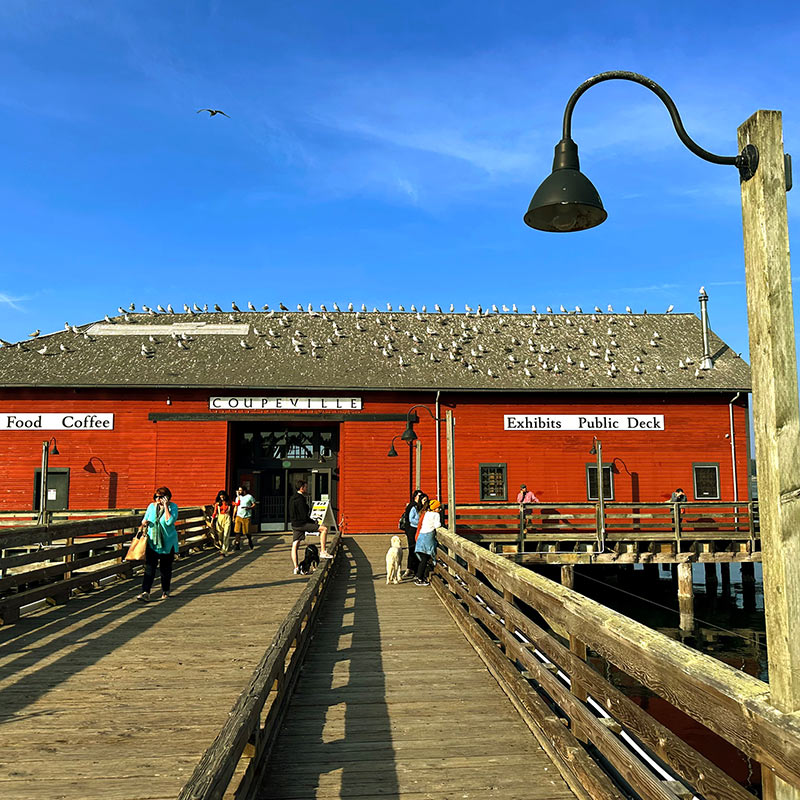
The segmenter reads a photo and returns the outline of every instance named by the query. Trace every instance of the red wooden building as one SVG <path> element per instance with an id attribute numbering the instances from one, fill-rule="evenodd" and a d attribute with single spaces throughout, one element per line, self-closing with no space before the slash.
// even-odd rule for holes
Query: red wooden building
<path id="1" fill-rule="evenodd" d="M 417 408 L 422 488 L 446 495 L 445 429 L 431 418 L 453 409 L 457 502 L 514 500 L 522 481 L 547 503 L 597 499 L 596 457 L 590 454 L 594 435 L 602 441 L 606 498 L 618 500 L 663 501 L 680 485 L 691 499 L 748 499 L 748 366 L 711 332 L 705 337 L 696 315 L 458 313 L 320 311 L 159 314 L 135 312 L 0 348 L 0 510 L 37 509 L 42 443 L 54 437 L 59 455 L 49 457 L 48 486 L 49 509 L 128 508 L 146 505 L 155 486 L 168 484 L 180 506 L 209 503 L 218 490 L 246 483 L 259 501 L 257 518 L 262 530 L 285 529 L 286 500 L 298 476 L 309 480 L 314 497 L 328 495 L 347 532 L 392 531 L 407 498 L 416 465 L 404 441 L 395 439 L 398 458 L 386 457 L 393 439 L 403 432 L 410 407 L 423 403 L 432 414 Z"/>

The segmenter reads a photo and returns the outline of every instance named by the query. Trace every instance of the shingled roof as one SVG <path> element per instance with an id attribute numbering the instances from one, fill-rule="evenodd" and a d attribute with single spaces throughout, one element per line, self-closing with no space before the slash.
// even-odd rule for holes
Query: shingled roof
<path id="1" fill-rule="evenodd" d="M 695 314 L 595 314 L 573 313 L 520 314 L 514 313 L 298 312 L 252 312 L 173 314 L 130 313 L 0 348 L 0 387 L 219 387 L 249 389 L 416 389 L 568 391 L 626 390 L 655 391 L 750 391 L 749 366 L 712 332 L 710 341 L 714 369 L 699 370 L 702 357 L 702 327 Z"/>

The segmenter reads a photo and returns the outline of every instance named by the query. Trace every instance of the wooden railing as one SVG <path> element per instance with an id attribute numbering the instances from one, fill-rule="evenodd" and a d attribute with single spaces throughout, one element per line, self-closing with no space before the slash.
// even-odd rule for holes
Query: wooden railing
<path id="1" fill-rule="evenodd" d="M 127 516 L 144 513 L 144 509 L 130 508 L 132 509 L 82 509 L 78 510 L 70 509 L 47 512 L 50 518 L 50 524 L 61 522 L 88 519 L 104 518 L 112 516 Z M 11 511 L 0 511 L 0 529 L 9 527 L 30 526 L 37 524 L 38 515 L 36 511 L 26 510 L 13 510 Z"/>
<path id="2" fill-rule="evenodd" d="M 129 544 L 142 518 L 140 514 L 58 523 L 47 526 L 27 526 L 0 530 L 0 625 L 15 622 L 19 617 L 21 608 L 41 600 L 56 604 L 67 602 L 73 590 L 92 585 L 112 575 L 130 575 L 135 565 L 123 560 Z M 177 525 L 181 553 L 202 546 L 209 538 L 202 508 L 190 508 L 180 510 Z"/>
<path id="3" fill-rule="evenodd" d="M 437 593 L 541 743 L 560 766 L 566 780 L 580 798 L 623 798 L 610 774 L 617 773 L 645 800 L 674 800 L 696 792 L 708 797 L 750 800 L 754 796 L 616 689 L 586 661 L 590 650 L 760 763 L 765 781 L 773 774 L 800 788 L 800 717 L 779 712 L 769 702 L 769 685 L 603 606 L 442 528 L 437 532 L 441 555 L 431 581 Z M 660 767 L 655 772 L 649 758 Z"/>
<path id="4" fill-rule="evenodd" d="M 323 560 L 308 582 L 301 596 L 281 625 L 254 672 L 250 682 L 236 701 L 223 728 L 205 753 L 179 795 L 179 800 L 220 800 L 225 796 L 240 798 L 251 797 L 258 786 L 297 681 L 324 593 L 329 584 L 339 552 L 340 535 L 336 534 L 329 539 L 328 549 L 334 556 L 334 560 Z M 236 777 L 239 782 L 229 790 Z"/>
<path id="5" fill-rule="evenodd" d="M 734 541 L 747 543 L 751 552 L 756 549 L 759 536 L 757 506 L 756 501 L 744 502 L 703 501 L 679 503 L 635 503 L 605 502 L 603 509 L 596 503 L 549 503 L 527 504 L 491 503 L 456 505 L 456 531 L 471 539 L 543 543 L 564 541 L 597 544 L 600 550 L 616 542 L 674 542 L 679 553 L 683 541 Z"/>

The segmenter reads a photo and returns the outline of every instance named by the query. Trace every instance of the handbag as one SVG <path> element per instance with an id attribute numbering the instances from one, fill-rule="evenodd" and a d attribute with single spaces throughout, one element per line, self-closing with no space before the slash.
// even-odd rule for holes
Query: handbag
<path id="1" fill-rule="evenodd" d="M 140 532 L 133 540 L 125 557 L 125 561 L 136 562 L 141 562 L 145 561 L 145 557 L 147 546 L 147 535 Z"/>

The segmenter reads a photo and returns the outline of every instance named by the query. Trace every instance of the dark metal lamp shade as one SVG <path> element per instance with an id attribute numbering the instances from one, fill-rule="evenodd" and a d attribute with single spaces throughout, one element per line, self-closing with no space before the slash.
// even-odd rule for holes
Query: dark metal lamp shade
<path id="1" fill-rule="evenodd" d="M 387 457 L 397 457 L 398 455 L 394 447 L 393 440 L 390 449 L 389 453 L 388 451 Z"/>
<path id="2" fill-rule="evenodd" d="M 418 437 L 414 430 L 413 424 L 409 419 L 406 429 L 400 437 L 404 441 L 410 443 L 416 440 Z"/>
<path id="3" fill-rule="evenodd" d="M 562 139 L 556 147 L 552 174 L 542 182 L 534 195 L 524 219 L 525 223 L 533 228 L 549 232 L 569 232 L 588 229 L 601 224 L 607 217 L 598 192 L 588 178 L 580 172 L 577 145 L 570 139 Z"/>

